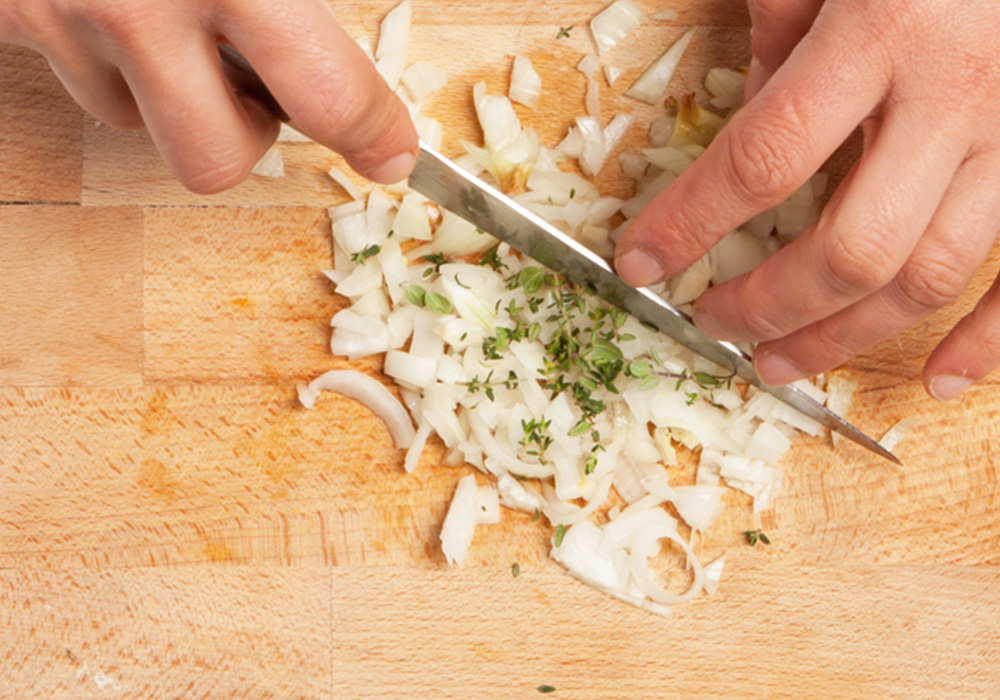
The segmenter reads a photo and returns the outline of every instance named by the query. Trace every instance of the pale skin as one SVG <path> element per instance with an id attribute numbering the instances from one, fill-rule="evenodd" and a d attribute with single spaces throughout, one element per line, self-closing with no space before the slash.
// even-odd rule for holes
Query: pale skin
<path id="1" fill-rule="evenodd" d="M 729 231 L 782 200 L 804 183 L 859 124 L 864 131 L 865 151 L 826 206 L 818 224 L 749 274 L 709 290 L 696 303 L 695 322 L 718 338 L 757 342 L 756 367 L 765 382 L 781 384 L 831 369 L 957 299 L 985 259 L 1000 229 L 1000 4 L 993 0 L 748 0 L 754 27 L 747 103 L 702 157 L 636 219 L 618 243 L 615 266 L 626 280 L 637 285 L 653 284 L 686 268 Z M 166 162 L 186 186 L 199 193 L 218 192 L 241 182 L 275 138 L 278 124 L 257 102 L 234 93 L 222 76 L 215 44 L 227 40 L 253 64 L 298 128 L 342 154 L 357 172 L 383 184 L 403 179 L 413 167 L 418 137 L 405 109 L 340 25 L 324 0 L 0 0 L 0 41 L 25 45 L 43 53 L 72 96 L 99 121 L 123 129 L 145 124 Z M 1000 365 L 1000 281 L 933 351 L 922 374 L 926 388 L 936 398 L 951 399 Z"/>

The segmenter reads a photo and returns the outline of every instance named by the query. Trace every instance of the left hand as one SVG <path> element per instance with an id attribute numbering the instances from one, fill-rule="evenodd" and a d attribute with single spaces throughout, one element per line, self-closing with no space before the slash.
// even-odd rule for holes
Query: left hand
<path id="1" fill-rule="evenodd" d="M 958 298 L 988 254 L 1000 227 L 1000 66 L 996 45 L 1000 30 L 1000 4 L 992 0 L 956 3 L 937 0 L 751 0 L 753 63 L 747 91 L 754 94 L 700 158 L 640 214 L 619 241 L 615 265 L 624 279 L 639 286 L 654 283 L 685 269 L 728 232 L 781 201 L 805 182 L 860 124 L 864 133 L 865 151 L 826 206 L 817 225 L 748 274 L 707 291 L 695 304 L 695 323 L 717 338 L 758 342 L 754 363 L 763 381 L 777 385 L 828 370 Z M 924 370 L 924 386 L 938 399 L 952 398 L 1000 364 L 1000 281 L 934 351 Z"/>

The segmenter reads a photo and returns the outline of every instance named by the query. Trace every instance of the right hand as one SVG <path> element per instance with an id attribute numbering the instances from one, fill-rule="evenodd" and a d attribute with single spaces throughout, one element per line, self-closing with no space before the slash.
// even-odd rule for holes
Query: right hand
<path id="1" fill-rule="evenodd" d="M 405 107 L 378 74 L 371 62 L 338 23 L 324 0 L 0 0 L 0 41 L 24 45 L 44 55 L 73 98 L 96 119 L 115 128 L 134 128 L 144 123 L 163 158 L 184 185 L 197 193 L 214 193 L 242 182 L 276 137 L 279 128 L 275 118 L 253 99 L 235 92 L 222 73 L 216 44 L 223 39 L 246 56 L 300 131 L 342 154 L 359 175 L 387 184 L 406 178 L 414 164 L 418 137 Z"/>

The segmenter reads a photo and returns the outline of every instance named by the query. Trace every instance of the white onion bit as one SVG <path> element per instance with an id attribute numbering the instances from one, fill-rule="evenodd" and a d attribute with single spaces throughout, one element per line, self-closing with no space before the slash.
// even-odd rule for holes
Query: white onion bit
<path id="1" fill-rule="evenodd" d="M 413 441 L 415 433 L 411 420 L 405 408 L 384 385 L 371 377 L 355 370 L 331 370 L 312 380 L 307 386 L 299 387 L 299 400 L 307 409 L 312 407 L 320 391 L 326 390 L 338 393 L 358 401 L 366 406 L 384 422 L 392 437 L 397 448 L 407 449 Z"/>

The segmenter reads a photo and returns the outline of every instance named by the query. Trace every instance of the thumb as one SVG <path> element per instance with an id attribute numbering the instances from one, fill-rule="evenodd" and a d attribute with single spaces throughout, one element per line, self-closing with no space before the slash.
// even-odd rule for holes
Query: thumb
<path id="1" fill-rule="evenodd" d="M 745 101 L 749 101 L 785 61 L 812 26 L 822 7 L 824 0 L 747 0 L 752 24 L 751 43 L 752 58 L 746 84 Z"/>

